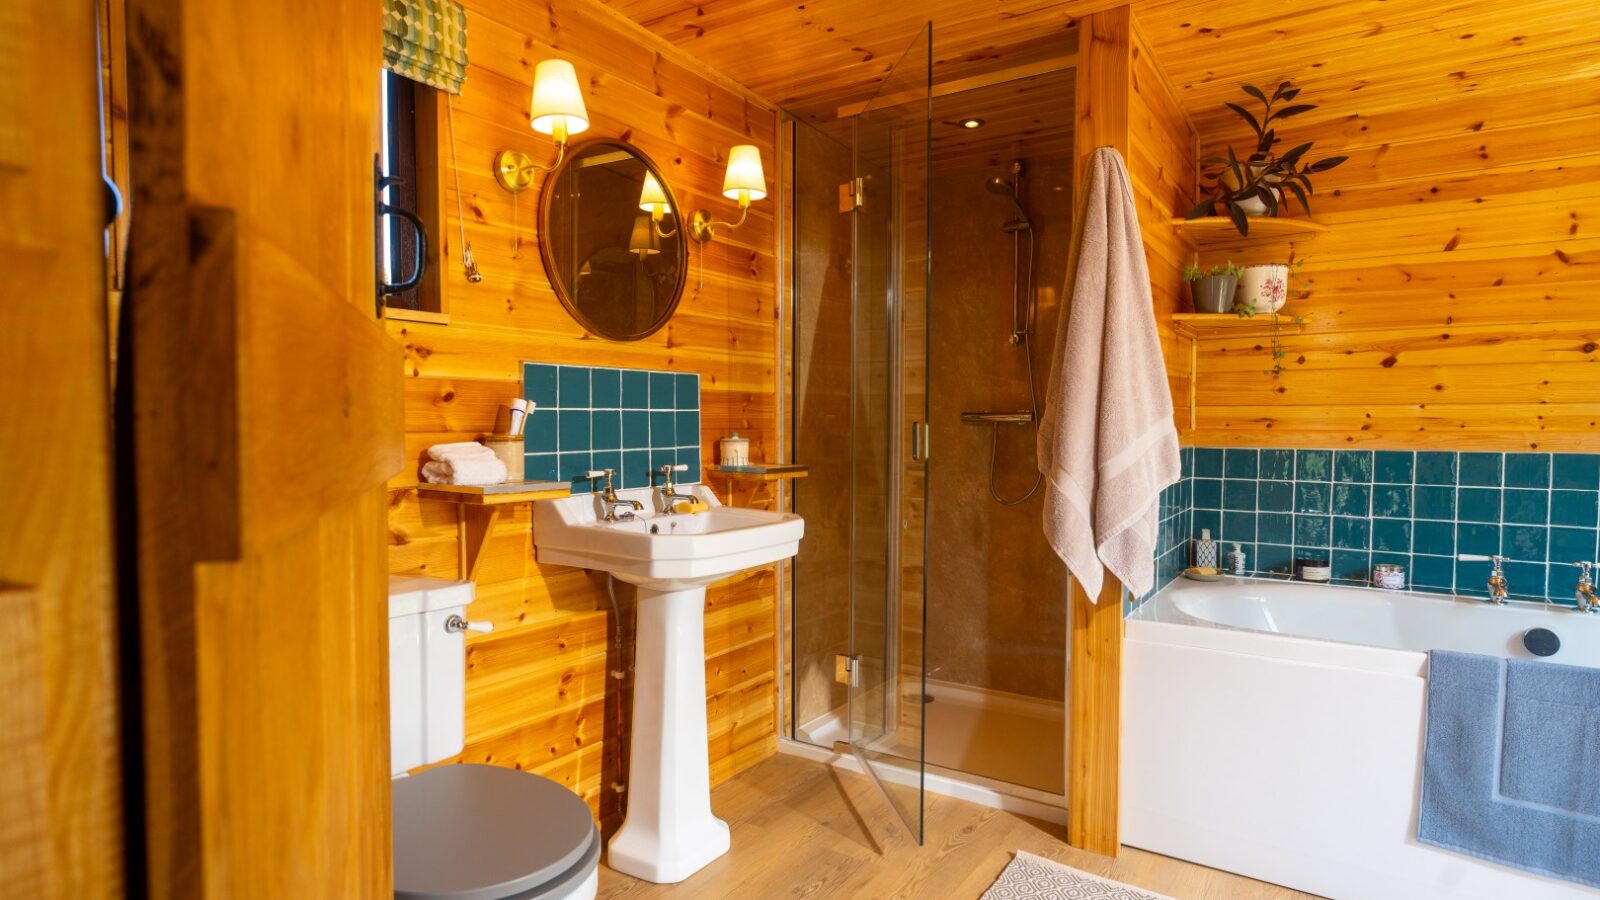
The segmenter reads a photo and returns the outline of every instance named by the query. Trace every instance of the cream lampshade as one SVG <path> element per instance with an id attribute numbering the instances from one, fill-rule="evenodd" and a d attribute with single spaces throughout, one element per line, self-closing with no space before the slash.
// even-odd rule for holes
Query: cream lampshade
<path id="1" fill-rule="evenodd" d="M 724 196 L 738 201 L 742 207 L 747 207 L 752 201 L 764 199 L 766 195 L 766 184 L 759 149 L 753 145 L 737 145 L 731 148 L 723 187 Z"/>
<path id="2" fill-rule="evenodd" d="M 635 219 L 630 236 L 629 250 L 637 254 L 641 259 L 660 252 L 656 239 L 656 232 L 650 216 L 640 215 Z"/>
<path id="3" fill-rule="evenodd" d="M 553 136 L 558 143 L 565 143 L 568 136 L 586 130 L 589 124 L 581 88 L 574 66 L 570 62 L 560 59 L 548 59 L 537 63 L 532 93 L 530 125 L 534 131 Z"/>
<path id="4" fill-rule="evenodd" d="M 639 201 L 640 209 L 649 212 L 653 220 L 658 221 L 663 218 L 665 214 L 671 212 L 671 206 L 660 183 L 653 174 L 647 171 L 645 177 Z"/>

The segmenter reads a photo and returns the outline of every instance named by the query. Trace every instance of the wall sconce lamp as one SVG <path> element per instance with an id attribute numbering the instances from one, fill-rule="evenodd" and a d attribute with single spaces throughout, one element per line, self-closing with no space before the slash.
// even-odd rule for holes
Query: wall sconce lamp
<path id="1" fill-rule="evenodd" d="M 741 211 L 739 219 L 734 222 L 715 222 L 706 209 L 695 212 L 690 223 L 690 234 L 698 242 L 703 244 L 713 239 L 715 228 L 721 225 L 733 230 L 745 224 L 751 202 L 766 197 L 766 184 L 759 149 L 753 145 L 736 145 L 730 151 L 723 188 L 724 197 L 738 201 Z"/>
<path id="2" fill-rule="evenodd" d="M 539 165 L 520 150 L 506 149 L 499 152 L 494 159 L 494 174 L 499 184 L 509 192 L 519 193 L 534 185 L 537 174 L 554 170 L 562 162 L 570 136 L 586 130 L 589 125 L 581 87 L 573 64 L 563 59 L 547 59 L 538 63 L 535 70 L 530 110 L 530 125 L 533 131 L 551 136 L 557 146 L 557 156 L 550 165 Z"/>
<path id="3" fill-rule="evenodd" d="M 670 232 L 662 230 L 661 223 L 666 215 L 672 213 L 671 206 L 660 183 L 652 172 L 646 171 L 639 202 L 640 209 L 650 213 L 649 218 L 656 235 L 662 238 L 670 237 L 678 232 L 676 224 Z"/>

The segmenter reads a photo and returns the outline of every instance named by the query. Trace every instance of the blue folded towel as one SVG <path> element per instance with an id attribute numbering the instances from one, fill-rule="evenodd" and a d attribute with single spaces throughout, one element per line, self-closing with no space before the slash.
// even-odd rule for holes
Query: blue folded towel
<path id="1" fill-rule="evenodd" d="M 1418 841 L 1545 875 L 1600 888 L 1600 670 L 1436 650 L 1429 654 L 1427 716 Z"/>

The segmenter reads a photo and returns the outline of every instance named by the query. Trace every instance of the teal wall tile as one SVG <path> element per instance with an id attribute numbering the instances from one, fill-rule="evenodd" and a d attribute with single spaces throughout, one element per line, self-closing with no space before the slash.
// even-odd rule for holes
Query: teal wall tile
<path id="1" fill-rule="evenodd" d="M 1504 521 L 1509 523 L 1530 524 L 1544 524 L 1548 523 L 1550 494 L 1547 490 L 1507 489 L 1504 494 L 1503 505 Z"/>
<path id="2" fill-rule="evenodd" d="M 1335 481 L 1350 483 L 1370 483 L 1373 479 L 1373 451 L 1350 451 L 1342 450 L 1337 452 L 1335 463 Z"/>
<path id="3" fill-rule="evenodd" d="M 1592 528 L 1578 528 L 1552 527 L 1549 532 L 1549 559 L 1551 563 L 1573 563 L 1585 561 L 1595 562 L 1597 554 L 1597 530 Z"/>
<path id="4" fill-rule="evenodd" d="M 1294 483 L 1289 481 L 1261 481 L 1258 486 L 1258 505 L 1260 510 L 1288 512 L 1294 509 Z"/>
<path id="5" fill-rule="evenodd" d="M 592 371 L 589 367 L 564 365 L 559 368 L 558 378 L 559 384 L 558 404 L 561 409 L 586 409 L 591 407 L 590 376 Z"/>
<path id="6" fill-rule="evenodd" d="M 528 416 L 524 431 L 525 443 L 525 450 L 530 453 L 553 453 L 557 451 L 557 437 L 558 415 L 556 409 L 552 408 L 538 408 Z"/>
<path id="7" fill-rule="evenodd" d="M 699 481 L 700 425 L 698 374 L 528 362 L 523 365 L 524 395 L 533 401 L 535 393 L 548 399 L 529 418 L 526 442 L 530 463 L 545 477 L 573 481 L 587 469 L 617 469 L 619 487 L 646 487 L 653 466 L 676 463 L 681 449 L 684 460 L 695 459 L 692 477 L 677 477 L 687 483 Z M 575 484 L 575 489 L 586 490 L 587 484 Z"/>
<path id="8" fill-rule="evenodd" d="M 1229 510 L 1254 511 L 1256 507 L 1257 481 L 1229 478 L 1224 481 L 1223 496 L 1223 509 Z"/>
<path id="9" fill-rule="evenodd" d="M 1448 520 L 1456 517 L 1456 492 L 1453 487 L 1425 485 L 1419 485 L 1414 490 L 1414 517 L 1419 518 Z"/>
<path id="10" fill-rule="evenodd" d="M 1372 514 L 1377 517 L 1408 518 L 1412 516 L 1412 489 L 1409 485 L 1377 484 L 1373 486 Z"/>
<path id="11" fill-rule="evenodd" d="M 1453 556 L 1455 552 L 1455 524 L 1448 522 L 1421 520 L 1413 523 L 1413 551 L 1418 554 L 1427 554 L 1439 556 Z"/>
<path id="12" fill-rule="evenodd" d="M 669 410 L 676 409 L 676 379 L 674 373 L 653 371 L 650 374 L 650 408 L 657 410 Z"/>
<path id="13" fill-rule="evenodd" d="M 1254 479 L 1258 477 L 1259 465 L 1259 452 L 1253 449 L 1227 448 L 1225 452 L 1224 473 L 1227 478 L 1243 478 Z"/>
<path id="14" fill-rule="evenodd" d="M 1333 521 L 1333 546 L 1338 549 L 1353 550 L 1368 550 L 1371 546 L 1371 519 L 1362 518 L 1335 517 Z"/>
<path id="15" fill-rule="evenodd" d="M 1331 509 L 1330 485 L 1318 482 L 1298 482 L 1295 487 L 1295 512 L 1300 513 L 1329 513 Z"/>
<path id="16" fill-rule="evenodd" d="M 1300 481 L 1331 481 L 1333 451 L 1323 450 L 1297 450 L 1296 455 L 1296 478 Z"/>
<path id="17" fill-rule="evenodd" d="M 1580 527 L 1594 527 L 1600 519 L 1600 493 L 1593 491 L 1582 491 L 1552 490 L 1550 519 L 1552 525 L 1558 525 Z"/>
<path id="18" fill-rule="evenodd" d="M 1333 488 L 1332 510 L 1335 515 L 1348 516 L 1369 517 L 1371 512 L 1371 485 L 1362 484 L 1336 483 Z"/>
<path id="19" fill-rule="evenodd" d="M 1505 484 L 1509 487 L 1520 487 L 1545 489 L 1551 487 L 1551 455 L 1544 453 L 1511 453 L 1506 455 Z"/>
<path id="20" fill-rule="evenodd" d="M 594 369 L 591 378 L 591 402 L 594 409 L 619 409 L 621 405 L 621 371 L 616 369 Z"/>
<path id="21" fill-rule="evenodd" d="M 1457 454 L 1449 452 L 1427 451 L 1417 452 L 1415 479 L 1416 484 L 1441 485 L 1456 485 L 1457 461 Z"/>
<path id="22" fill-rule="evenodd" d="M 1165 584 L 1188 564 L 1192 542 L 1202 529 L 1210 529 L 1226 552 L 1236 541 L 1247 551 L 1250 572 L 1279 578 L 1290 574 L 1295 557 L 1331 558 L 1337 583 L 1367 584 L 1373 564 L 1389 562 L 1406 565 L 1415 590 L 1483 596 L 1488 565 L 1455 561 L 1455 553 L 1509 555 L 1507 573 L 1515 596 L 1568 602 L 1577 572 L 1568 563 L 1600 556 L 1600 454 L 1562 454 L 1473 452 L 1184 448 L 1182 481 L 1162 493 L 1157 552 L 1158 585 Z"/>
<path id="23" fill-rule="evenodd" d="M 1260 451 L 1259 468 L 1259 477 L 1263 479 L 1271 479 L 1287 481 L 1294 479 L 1294 451 L 1279 449 L 1264 449 Z"/>
<path id="24" fill-rule="evenodd" d="M 1552 487 L 1560 489 L 1591 490 L 1600 490 L 1600 454 L 1555 454 L 1552 460 Z"/>
<path id="25" fill-rule="evenodd" d="M 1411 540 L 1412 522 L 1407 520 L 1387 519 L 1373 520 L 1372 536 L 1373 534 L 1372 546 L 1374 550 L 1401 553 L 1411 552 Z"/>
<path id="26" fill-rule="evenodd" d="M 530 453 L 525 456 L 524 469 L 524 479 L 530 481 L 552 481 L 559 480 L 559 468 L 556 453 Z"/>
<path id="27" fill-rule="evenodd" d="M 558 405 L 557 376 L 557 366 L 545 364 L 527 364 L 524 368 L 524 380 L 523 397 L 537 404 L 538 408 L 554 410 Z"/>
<path id="28" fill-rule="evenodd" d="M 1460 453 L 1458 484 L 1465 486 L 1479 486 L 1498 487 L 1503 484 L 1503 454 L 1482 452 Z"/>
<path id="29" fill-rule="evenodd" d="M 1461 521 L 1484 522 L 1499 522 L 1501 518 L 1501 499 L 1502 491 L 1497 488 L 1481 488 L 1461 487 L 1457 494 L 1457 516 Z"/>
<path id="30" fill-rule="evenodd" d="M 622 403 L 624 409 L 644 410 L 649 408 L 649 372 L 637 370 L 623 370 L 621 374 L 622 386 Z"/>
<path id="31" fill-rule="evenodd" d="M 1374 461 L 1374 481 L 1379 483 L 1402 484 L 1410 484 L 1414 483 L 1415 453 L 1411 451 L 1376 451 Z"/>

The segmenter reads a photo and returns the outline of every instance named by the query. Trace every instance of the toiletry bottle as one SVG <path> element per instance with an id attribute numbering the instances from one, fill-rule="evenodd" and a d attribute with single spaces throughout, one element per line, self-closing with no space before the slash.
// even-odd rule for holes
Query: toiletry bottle
<path id="1" fill-rule="evenodd" d="M 1211 538 L 1211 533 L 1209 529 L 1202 529 L 1200 539 L 1196 542 L 1194 566 L 1214 568 L 1218 567 L 1218 549 L 1217 542 Z"/>
<path id="2" fill-rule="evenodd" d="M 1247 573 L 1246 562 L 1246 556 L 1239 543 L 1233 543 L 1233 549 L 1227 554 L 1228 566 L 1230 573 L 1237 576 L 1243 576 Z"/>

